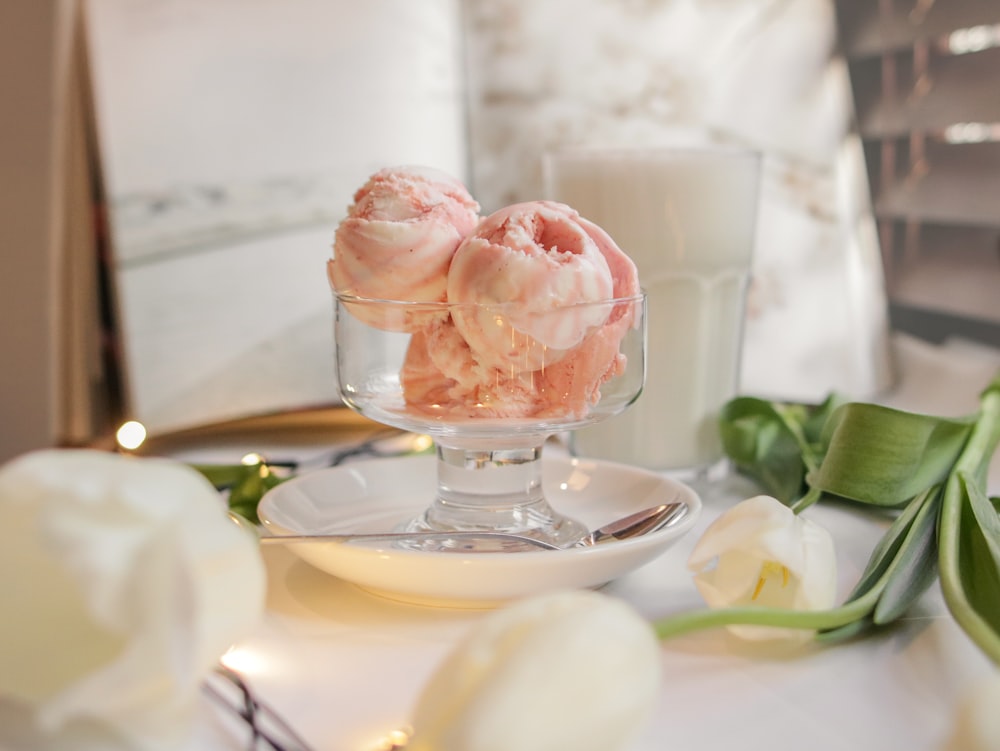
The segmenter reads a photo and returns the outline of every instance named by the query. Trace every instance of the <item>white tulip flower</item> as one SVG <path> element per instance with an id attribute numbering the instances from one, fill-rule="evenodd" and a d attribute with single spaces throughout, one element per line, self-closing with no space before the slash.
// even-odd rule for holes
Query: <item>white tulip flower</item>
<path id="1" fill-rule="evenodd" d="M 0 556 L 0 747 L 26 749 L 126 749 L 142 751 L 179 748 L 194 727 L 202 680 L 232 643 L 248 633 L 264 611 L 265 574 L 257 543 L 228 519 L 224 503 L 209 482 L 189 466 L 161 459 L 144 459 L 96 451 L 55 449 L 27 454 L 0 468 L 0 510 L 5 524 Z"/>
<path id="2" fill-rule="evenodd" d="M 579 751 L 613 751 L 627 744 L 652 708 L 659 691 L 662 670 L 659 645 L 650 624 L 624 602 L 592 591 L 567 591 L 530 598 L 490 614 L 445 661 L 429 681 L 416 707 L 413 724 L 416 731 L 407 751 L 551 751 L 558 748 Z"/>
<path id="3" fill-rule="evenodd" d="M 762 495 L 743 501 L 722 514 L 708 527 L 690 555 L 688 566 L 694 574 L 694 582 L 708 605 L 717 608 L 756 606 L 797 610 L 822 610 L 832 607 L 836 599 L 837 576 L 835 550 L 831 535 L 816 523 L 800 517 L 776 499 Z M 742 638 L 756 640 L 780 638 L 809 639 L 812 631 L 762 626 L 731 625 L 728 630 Z"/>

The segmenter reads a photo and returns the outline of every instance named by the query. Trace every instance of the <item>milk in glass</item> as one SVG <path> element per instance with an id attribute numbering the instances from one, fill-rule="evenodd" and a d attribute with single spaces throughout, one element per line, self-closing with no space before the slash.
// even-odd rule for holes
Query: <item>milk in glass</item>
<path id="1" fill-rule="evenodd" d="M 574 451 L 579 455 L 625 462 L 659 470 L 707 470 L 723 457 L 717 424 L 720 407 L 737 393 L 745 301 L 758 207 L 761 155 L 752 151 L 706 148 L 667 150 L 576 150 L 547 154 L 544 167 L 548 197 L 572 206 L 584 217 L 603 227 L 635 262 L 648 300 L 647 384 L 638 401 L 623 414 L 574 433 Z"/>

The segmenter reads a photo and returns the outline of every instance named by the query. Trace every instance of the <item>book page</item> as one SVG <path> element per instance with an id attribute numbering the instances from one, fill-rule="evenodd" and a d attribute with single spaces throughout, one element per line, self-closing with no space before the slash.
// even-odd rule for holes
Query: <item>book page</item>
<path id="1" fill-rule="evenodd" d="M 91 0 L 88 19 L 98 125 L 109 197 L 116 292 L 130 416 L 157 433 L 251 415 L 339 403 L 334 374 L 331 297 L 325 271 L 335 228 L 358 187 L 377 169 L 393 164 L 424 163 L 465 178 L 465 146 L 458 10 L 454 0 L 372 0 L 361 4 L 345 0 L 214 0 Z"/>

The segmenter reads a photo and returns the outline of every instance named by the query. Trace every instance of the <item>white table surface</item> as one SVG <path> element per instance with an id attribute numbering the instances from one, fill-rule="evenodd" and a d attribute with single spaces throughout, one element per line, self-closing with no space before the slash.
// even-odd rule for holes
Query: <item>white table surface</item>
<path id="1" fill-rule="evenodd" d="M 953 622 L 935 585 L 896 627 L 854 642 L 824 647 L 810 645 L 789 650 L 745 643 L 721 631 L 700 632 L 662 643 L 664 679 L 657 711 L 630 748 L 634 751 L 686 750 L 837 751 L 938 751 L 949 731 L 958 702 L 996 669 Z M 457 641 L 489 611 L 443 609 L 396 602 L 370 594 L 299 561 L 290 551 L 274 547 L 263 550 L 270 579 L 266 614 L 258 630 L 227 655 L 226 662 L 243 673 L 262 698 L 286 718 L 317 751 L 370 751 L 392 729 L 403 727 L 426 679 Z M 1000 352 L 963 349 L 943 351 L 904 339 L 896 344 L 903 374 L 899 387 L 880 401 L 939 414 L 958 414 L 975 408 L 978 389 L 1000 365 Z M 702 606 L 684 563 L 701 530 L 732 503 L 757 492 L 743 478 L 731 477 L 720 483 L 698 488 L 706 507 L 695 530 L 656 560 L 604 587 L 603 592 L 625 599 L 651 620 Z M 837 543 L 841 596 L 847 596 L 884 528 L 883 523 L 847 507 L 819 505 L 807 513 L 831 530 Z M 221 741 L 216 715 L 207 715 L 196 748 L 238 748 L 232 740 Z M 989 491 L 1000 495 L 1000 461 L 993 462 Z"/>

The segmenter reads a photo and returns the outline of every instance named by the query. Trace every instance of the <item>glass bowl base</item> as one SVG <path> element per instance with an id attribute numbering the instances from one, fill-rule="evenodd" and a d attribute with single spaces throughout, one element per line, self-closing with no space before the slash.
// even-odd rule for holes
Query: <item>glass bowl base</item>
<path id="1" fill-rule="evenodd" d="M 485 508 L 481 506 L 470 508 L 457 508 L 453 505 L 437 501 L 421 515 L 400 526 L 398 531 L 415 532 L 503 532 L 540 540 L 561 547 L 570 547 L 589 533 L 588 527 L 576 520 L 554 511 L 544 498 L 530 504 L 503 508 Z M 539 547 L 529 543 L 485 537 L 481 538 L 467 538 L 457 540 L 402 540 L 397 545 L 403 549 L 437 552 L 508 552 L 539 551 Z"/>

